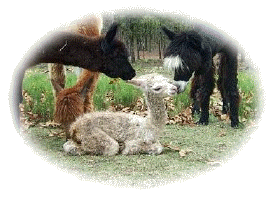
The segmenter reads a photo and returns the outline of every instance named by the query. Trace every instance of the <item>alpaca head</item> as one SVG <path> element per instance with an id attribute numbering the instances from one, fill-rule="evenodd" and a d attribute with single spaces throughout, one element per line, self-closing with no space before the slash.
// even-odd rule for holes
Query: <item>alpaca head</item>
<path id="1" fill-rule="evenodd" d="M 164 53 L 164 66 L 171 69 L 175 71 L 174 77 L 175 83 L 178 87 L 179 93 L 185 90 L 189 80 L 194 72 L 199 72 L 203 70 L 202 66 L 202 59 L 201 55 L 203 52 L 203 46 L 202 42 L 203 42 L 202 38 L 196 31 L 182 32 L 181 34 L 177 34 L 164 27 L 162 29 L 169 39 L 171 41 L 169 45 L 166 49 Z"/>
<path id="2" fill-rule="evenodd" d="M 103 52 L 102 65 L 103 63 L 101 72 L 105 73 L 108 77 L 115 78 L 120 77 L 121 79 L 126 80 L 132 79 L 135 75 L 135 71 L 132 67 L 129 61 L 129 54 L 125 46 L 122 42 L 115 39 L 114 39 L 116 35 L 117 31 L 118 25 L 114 23 L 110 28 L 101 42 L 101 48 Z"/>
<path id="3" fill-rule="evenodd" d="M 168 96 L 172 96 L 176 94 L 177 92 L 177 87 L 174 85 L 172 83 L 169 79 L 164 77 L 164 76 L 154 73 L 153 74 L 149 74 L 138 77 L 128 81 L 130 83 L 142 89 L 144 92 L 145 93 L 154 95 L 159 98 L 163 98 Z"/>

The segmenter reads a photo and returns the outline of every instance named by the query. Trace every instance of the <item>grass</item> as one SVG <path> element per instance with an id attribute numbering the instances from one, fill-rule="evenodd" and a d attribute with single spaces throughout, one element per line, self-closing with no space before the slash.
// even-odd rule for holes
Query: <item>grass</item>
<path id="1" fill-rule="evenodd" d="M 29 72 L 24 79 L 23 84 L 23 89 L 31 99 L 31 102 L 24 100 L 25 110 L 27 112 L 31 111 L 34 114 L 38 114 L 42 121 L 53 120 L 54 102 L 52 87 L 48 75 L 44 73 L 35 71 L 33 72 Z M 111 83 L 112 79 L 102 74 L 101 75 L 98 84 L 97 88 L 94 95 L 94 102 L 96 110 L 104 110 L 108 109 L 110 105 L 122 105 L 128 107 L 135 103 L 138 98 L 142 96 L 142 92 L 132 86 L 121 80 Z M 72 73 L 67 73 L 66 80 L 66 88 L 72 87 L 76 83 L 77 79 L 76 75 Z"/>
<path id="2" fill-rule="evenodd" d="M 48 76 L 43 73 L 38 73 L 34 72 L 32 73 L 28 73 L 24 79 L 23 84 L 23 90 L 25 90 L 26 91 L 28 96 L 30 96 L 30 101 L 26 102 L 24 99 L 25 109 L 26 112 L 30 111 L 35 114 L 38 114 L 44 121 L 48 120 L 52 118 L 54 109 L 53 100 L 53 95 L 50 83 Z"/>
<path id="3" fill-rule="evenodd" d="M 100 182 L 117 186 L 128 186 L 138 188 L 148 188 L 173 182 L 179 180 L 185 180 L 214 169 L 236 154 L 242 145 L 247 142 L 253 129 L 247 124 L 238 129 L 231 128 L 229 122 L 220 121 L 211 114 L 209 126 L 195 126 L 167 125 L 164 133 L 160 139 L 161 143 L 165 145 L 169 145 L 169 148 L 164 148 L 163 153 L 159 155 L 143 155 L 125 156 L 119 155 L 110 157 L 100 156 L 73 156 L 65 155 L 61 146 L 65 143 L 65 137 L 50 135 L 59 131 L 59 129 L 53 129 L 36 126 L 29 128 L 25 134 L 25 138 L 30 144 L 36 152 L 51 163 L 82 179 L 95 180 Z M 105 110 L 111 105 L 118 105 L 129 106 L 135 103 L 142 94 L 139 90 L 121 80 L 114 80 L 109 78 L 104 75 L 101 75 L 94 98 L 95 106 L 97 110 Z M 36 113 L 46 120 L 52 119 L 53 109 L 53 97 L 49 80 L 48 75 L 40 71 L 37 72 L 33 71 L 29 71 L 23 83 L 23 89 L 32 97 L 32 103 L 26 107 L 34 113 Z M 258 80 L 252 72 L 248 71 L 241 71 L 238 76 L 241 99 L 240 108 L 240 119 L 245 119 L 249 121 L 256 118 L 259 105 L 259 87 Z M 133 65 L 139 76 L 146 73 L 156 72 L 172 78 L 172 73 L 161 68 L 162 63 L 157 60 L 146 60 L 144 61 L 138 61 Z M 188 89 L 184 93 L 174 97 L 173 102 L 175 106 L 175 111 L 179 112 L 191 104 L 188 94 L 190 89 L 188 85 Z M 75 74 L 67 73 L 67 87 L 73 86 L 76 81 Z M 185 155 L 180 155 L 179 151 L 170 148 L 173 148 L 184 151 Z"/>
<path id="4" fill-rule="evenodd" d="M 103 110 L 107 109 L 111 105 L 118 105 L 118 104 L 123 106 L 128 107 L 135 103 L 138 98 L 142 96 L 142 92 L 132 86 L 121 80 L 114 81 L 108 77 L 104 75 L 101 75 L 94 96 L 94 102 L 96 110 Z"/>
<path id="5" fill-rule="evenodd" d="M 184 180 L 192 178 L 209 170 L 213 170 L 226 160 L 234 155 L 243 143 L 247 141 L 251 131 L 240 129 L 233 129 L 227 124 L 222 123 L 214 119 L 209 126 L 201 126 L 195 127 L 172 125 L 168 125 L 160 140 L 164 144 L 169 144 L 180 149 L 186 150 L 189 152 L 183 157 L 180 156 L 179 152 L 168 148 L 164 148 L 162 155 L 141 155 L 125 156 L 119 155 L 110 157 L 100 156 L 91 156 L 87 155 L 79 156 L 73 156 L 65 155 L 62 150 L 62 146 L 66 139 L 56 136 L 50 136 L 50 129 L 34 127 L 29 129 L 29 131 L 26 135 L 26 140 L 28 140 L 36 152 L 42 156 L 51 163 L 64 169 L 82 179 L 95 180 L 106 184 L 139 188 L 147 188 L 174 182 L 180 180 Z"/>
<path id="6" fill-rule="evenodd" d="M 258 108 L 261 106 L 260 101 L 261 101 L 259 96 L 261 95 L 259 88 L 260 87 L 259 82 L 257 75 L 253 72 L 249 71 L 245 71 L 243 72 L 239 72 L 238 76 L 239 82 L 238 80 L 238 85 L 240 93 L 241 99 L 239 109 L 239 114 L 241 122 L 244 118 L 244 120 L 251 118 L 256 117 L 258 112 Z"/>
<path id="7" fill-rule="evenodd" d="M 53 119 L 54 104 L 51 84 L 48 75 L 40 70 L 36 70 L 28 73 L 23 82 L 23 88 L 32 99 L 32 103 L 24 102 L 26 111 L 31 111 L 35 114 L 38 114 L 42 121 L 48 121 Z M 100 77 L 96 91 L 94 95 L 94 102 L 96 110 L 102 111 L 107 109 L 111 106 L 121 105 L 125 107 L 131 107 L 134 105 L 138 98 L 142 97 L 141 91 L 121 80 L 114 81 L 103 74 Z M 257 78 L 253 72 L 249 71 L 241 71 L 238 75 L 238 85 L 241 97 L 239 112 L 240 121 L 245 122 L 256 117 L 257 115 L 260 100 L 258 96 L 260 95 L 258 90 L 259 86 Z M 139 60 L 133 65 L 137 72 L 138 76 L 148 73 L 156 72 L 164 75 L 172 79 L 173 77 L 172 71 L 168 71 L 162 67 L 162 60 L 149 60 Z M 191 99 L 189 98 L 190 84 L 184 93 L 178 95 L 173 98 L 173 102 L 175 106 L 175 111 L 170 113 L 171 116 L 181 112 L 184 109 L 191 105 Z M 66 87 L 72 87 L 76 82 L 76 76 L 72 73 L 67 72 Z"/>

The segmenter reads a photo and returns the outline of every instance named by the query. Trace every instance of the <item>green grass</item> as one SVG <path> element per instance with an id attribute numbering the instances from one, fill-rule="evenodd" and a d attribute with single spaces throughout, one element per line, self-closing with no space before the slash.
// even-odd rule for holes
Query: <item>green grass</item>
<path id="1" fill-rule="evenodd" d="M 190 90 L 190 85 L 188 85 L 185 91 L 182 93 L 173 97 L 175 108 L 175 112 L 173 113 L 178 113 L 182 111 L 184 109 L 190 106 L 192 102 L 189 96 Z"/>
<path id="2" fill-rule="evenodd" d="M 238 129 L 231 128 L 230 123 L 220 122 L 211 114 L 209 126 L 193 126 L 167 125 L 165 131 L 160 139 L 161 143 L 170 145 L 173 148 L 177 148 L 188 151 L 185 157 L 181 157 L 178 151 L 168 148 L 164 148 L 163 153 L 159 155 L 141 155 L 125 156 L 119 155 L 110 157 L 85 155 L 81 156 L 72 156 L 66 155 L 63 151 L 62 146 L 65 142 L 65 137 L 51 136 L 51 132 L 56 132 L 60 129 L 40 128 L 36 126 L 28 129 L 28 133 L 25 133 L 25 138 L 30 144 L 36 152 L 53 164 L 81 178 L 99 181 L 107 184 L 140 188 L 147 188 L 173 182 L 179 180 L 185 180 L 214 169 L 237 153 L 242 144 L 247 142 L 252 130 L 246 125 Z M 142 96 L 141 91 L 121 80 L 115 81 L 101 74 L 94 97 L 94 101 L 96 109 L 102 111 L 106 109 L 111 105 L 118 105 L 129 106 L 135 103 L 138 98 Z M 32 98 L 32 104 L 26 107 L 34 113 L 38 114 L 47 121 L 52 119 L 53 110 L 54 105 L 51 85 L 47 74 L 36 70 L 28 72 L 23 83 L 23 88 Z M 240 80 L 238 85 L 242 99 L 240 105 L 240 118 L 250 120 L 255 119 L 259 106 L 260 101 L 259 84 L 257 79 L 253 73 L 249 71 L 239 72 L 238 79 Z M 172 72 L 164 70 L 161 66 L 162 62 L 158 60 L 145 60 L 137 61 L 134 65 L 138 76 L 148 73 L 154 72 L 163 74 L 172 79 Z M 191 102 L 188 96 L 190 88 L 190 85 L 184 93 L 174 97 L 175 112 L 171 112 L 174 114 L 189 106 Z M 76 81 L 76 76 L 68 72 L 67 74 L 66 87 L 70 87 L 74 85 Z M 41 102 L 41 97 L 45 99 Z M 46 97 L 42 97 L 43 93 Z"/>
<path id="3" fill-rule="evenodd" d="M 68 88 L 69 88 L 75 85 L 77 80 L 77 76 L 73 73 L 68 73 L 67 71 L 66 78 L 66 82 L 65 87 Z"/>
<path id="4" fill-rule="evenodd" d="M 50 130 L 36 127 L 30 129 L 30 132 L 26 134 L 26 138 L 37 153 L 54 165 L 64 169 L 72 174 L 76 174 L 79 178 L 83 178 L 108 184 L 115 185 L 139 188 L 147 188 L 165 184 L 181 180 L 186 180 L 202 174 L 219 166 L 219 162 L 222 163 L 236 154 L 241 145 L 246 142 L 249 138 L 251 131 L 240 129 L 233 129 L 227 124 L 222 123 L 214 119 L 209 126 L 201 126 L 195 127 L 172 125 L 167 126 L 165 131 L 160 140 L 162 144 L 168 144 L 181 149 L 190 151 L 183 157 L 179 156 L 179 152 L 168 148 L 164 148 L 163 153 L 159 155 L 142 155 L 124 156 L 120 155 L 108 157 L 104 156 L 91 156 L 87 155 L 79 156 L 70 156 L 63 153 L 62 146 L 66 139 L 59 137 L 55 137 L 49 136 Z"/>
<path id="5" fill-rule="evenodd" d="M 53 120 L 54 102 L 52 87 L 48 75 L 44 73 L 38 72 L 28 72 L 23 82 L 23 88 L 32 99 L 32 103 L 28 103 L 24 99 L 25 109 L 26 112 L 30 111 L 35 114 L 37 114 L 42 117 L 41 121 Z M 117 82 L 111 83 L 112 79 L 108 77 L 101 73 L 97 88 L 94 95 L 94 102 L 96 110 L 104 110 L 108 109 L 110 105 L 117 105 L 119 104 L 128 107 L 132 106 L 136 101 L 140 97 L 142 97 L 142 92 L 138 89 L 122 80 L 118 80 Z M 67 73 L 66 78 L 66 88 L 72 87 L 76 83 L 77 79 L 76 75 L 72 73 Z M 46 99 L 41 102 L 41 98 Z"/>
<path id="6" fill-rule="evenodd" d="M 137 99 L 142 96 L 142 92 L 131 85 L 121 80 L 117 80 L 116 82 L 111 83 L 112 79 L 102 74 L 100 77 L 94 96 L 94 102 L 96 110 L 103 110 L 107 109 L 110 105 L 119 105 L 117 104 L 127 107 L 129 107 L 136 102 Z"/>
<path id="7" fill-rule="evenodd" d="M 35 114 L 37 114 L 43 118 L 41 119 L 45 121 L 52 118 L 54 109 L 53 100 L 53 95 L 49 78 L 46 74 L 42 73 L 30 72 L 32 73 L 28 73 L 24 79 L 23 84 L 23 90 L 25 90 L 30 97 L 31 98 L 31 102 L 26 104 L 26 101 L 22 102 L 25 104 L 25 111 L 30 111 Z"/>
<path id="8" fill-rule="evenodd" d="M 34 69 L 34 71 L 28 72 L 23 82 L 23 88 L 30 96 L 33 100 L 31 105 L 24 102 L 27 111 L 31 111 L 35 114 L 38 114 L 42 121 L 48 121 L 53 119 L 54 104 L 52 90 L 48 74 L 41 72 L 41 69 Z M 114 80 L 102 74 L 100 77 L 97 88 L 94 95 L 94 103 L 96 110 L 102 111 L 108 109 L 110 105 L 115 106 L 120 105 L 126 107 L 132 107 L 139 97 L 143 97 L 141 91 L 121 80 L 116 81 L 113 83 L 109 83 Z M 259 82 L 256 75 L 253 71 L 243 71 L 238 73 L 238 86 L 240 91 L 241 99 L 239 110 L 239 115 L 240 121 L 246 122 L 256 117 L 260 103 Z M 133 66 L 136 70 L 138 76 L 148 73 L 154 72 L 165 75 L 171 79 L 173 78 L 172 70 L 171 72 L 163 68 L 161 60 L 154 60 L 149 59 L 145 60 L 139 60 L 134 63 Z M 191 105 L 192 101 L 189 97 L 190 85 L 189 85 L 184 93 L 177 95 L 173 99 L 176 111 L 170 112 L 170 115 L 174 115 L 181 112 L 184 109 Z M 72 87 L 76 82 L 77 78 L 73 73 L 67 72 L 66 81 L 66 87 Z"/>
<path id="9" fill-rule="evenodd" d="M 238 80 L 239 78 L 238 85 L 239 89 L 241 98 L 239 109 L 239 115 L 241 120 L 243 119 L 247 120 L 252 119 L 256 117 L 259 110 L 257 109 L 261 107 L 261 95 L 260 84 L 257 75 L 252 71 L 244 71 L 238 73 Z"/>

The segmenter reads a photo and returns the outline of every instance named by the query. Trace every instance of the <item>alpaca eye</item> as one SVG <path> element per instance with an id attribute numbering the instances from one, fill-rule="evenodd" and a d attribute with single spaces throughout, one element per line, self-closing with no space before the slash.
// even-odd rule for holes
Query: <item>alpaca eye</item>
<path id="1" fill-rule="evenodd" d="M 160 91 L 161 89 L 161 87 L 158 87 L 154 88 L 154 91 Z"/>

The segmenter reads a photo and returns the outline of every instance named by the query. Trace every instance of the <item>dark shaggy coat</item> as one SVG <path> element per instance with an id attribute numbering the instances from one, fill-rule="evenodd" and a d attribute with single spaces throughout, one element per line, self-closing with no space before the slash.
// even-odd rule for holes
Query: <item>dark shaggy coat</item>
<path id="1" fill-rule="evenodd" d="M 95 15 L 94 15 L 89 16 L 89 17 L 77 22 L 74 24 L 70 25 L 69 30 L 70 31 L 74 32 L 79 33 L 86 36 L 95 38 L 95 37 L 99 38 L 101 34 L 102 25 L 102 21 L 101 18 Z M 49 63 L 50 76 L 53 87 L 53 91 L 56 102 L 56 97 L 57 97 L 61 86 L 62 90 L 65 86 L 65 72 L 64 65 L 55 63 L 51 63 L 50 65 Z M 85 100 L 89 102 L 85 102 L 85 106 L 84 108 L 92 110 L 94 109 L 93 102 L 93 93 L 87 93 Z M 93 79 L 93 82 L 96 86 L 99 75 L 95 72 L 97 77 Z M 88 73 L 85 72 L 81 75 L 86 75 L 88 74 L 92 76 L 93 76 L 92 72 Z M 96 89 L 94 88 L 93 87 L 92 91 Z M 58 87 L 55 86 L 57 85 Z M 67 115 L 62 115 L 65 116 Z"/>
<path id="2" fill-rule="evenodd" d="M 201 117 L 198 123 L 201 124 L 208 124 L 209 112 L 209 99 L 215 85 L 214 75 L 213 58 L 217 53 L 222 53 L 219 68 L 219 73 L 218 88 L 220 89 L 223 100 L 223 112 L 226 113 L 229 108 L 232 127 L 237 127 L 239 123 L 238 117 L 239 95 L 237 84 L 238 83 L 237 76 L 237 55 L 238 53 L 237 46 L 221 34 L 206 27 L 195 27 L 194 31 L 182 32 L 181 34 L 177 34 L 164 27 L 163 30 L 171 41 L 164 54 L 164 63 L 166 67 L 173 68 L 175 72 L 174 80 L 181 93 L 184 89 L 194 72 L 194 76 L 192 82 L 191 96 L 194 102 L 193 112 L 198 112 L 201 107 Z"/>
<path id="3" fill-rule="evenodd" d="M 116 78 L 119 77 L 125 80 L 132 79 L 135 75 L 135 71 L 129 62 L 129 56 L 124 44 L 120 41 L 114 39 L 117 31 L 118 25 L 114 23 L 109 29 L 105 36 L 102 36 L 98 38 L 91 38 L 78 34 L 67 32 L 56 32 L 46 37 L 33 48 L 32 48 L 28 54 L 28 58 L 24 58 L 20 65 L 17 68 L 14 74 L 12 86 L 11 100 L 16 102 L 12 106 L 14 114 L 14 119 L 20 128 L 19 119 L 19 105 L 22 101 L 22 83 L 24 76 L 25 70 L 32 66 L 42 63 L 56 63 L 81 67 L 93 71 L 104 73 L 110 77 Z"/>

